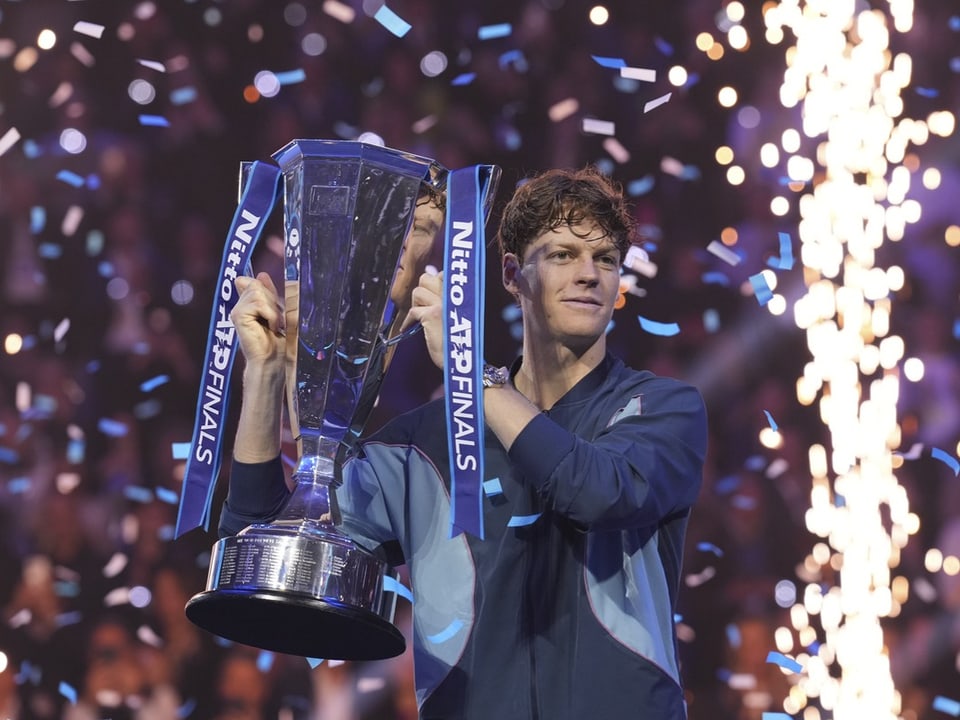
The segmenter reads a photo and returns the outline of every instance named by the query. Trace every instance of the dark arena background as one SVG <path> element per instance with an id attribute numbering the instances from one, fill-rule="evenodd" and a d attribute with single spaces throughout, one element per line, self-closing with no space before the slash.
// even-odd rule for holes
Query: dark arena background
<path id="1" fill-rule="evenodd" d="M 487 236 L 517 181 L 546 168 L 595 165 L 624 186 L 641 232 L 622 272 L 623 300 L 609 332 L 609 346 L 631 365 L 693 382 L 705 396 L 712 425 L 703 493 L 691 519 L 677 625 L 691 719 L 922 720 L 960 716 L 960 311 L 960 134 L 960 4 L 955 0 L 706 0 L 585 2 L 576 0 L 179 0 L 4 0 L 0 10 L 0 719 L 415 719 L 410 652 L 389 662 L 339 663 L 279 655 L 218 640 L 184 618 L 184 603 L 203 588 L 216 525 L 174 538 L 173 530 L 197 397 L 216 275 L 237 196 L 239 163 L 262 160 L 294 138 L 359 139 L 432 157 L 449 169 L 490 162 L 504 169 Z M 417 339 L 401 345 L 367 429 L 430 398 L 442 382 Z M 520 348 L 517 311 L 500 287 L 495 246 L 489 245 L 486 357 L 506 365 Z M 253 267 L 282 279 L 280 213 L 254 253 Z M 229 466 L 229 443 L 212 507 L 218 514 Z M 397 623 L 408 633 L 410 603 L 400 599 Z"/>

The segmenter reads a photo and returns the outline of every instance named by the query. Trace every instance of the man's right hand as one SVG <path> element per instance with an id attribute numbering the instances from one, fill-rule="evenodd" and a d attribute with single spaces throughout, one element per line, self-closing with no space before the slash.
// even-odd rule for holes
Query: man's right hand
<path id="1" fill-rule="evenodd" d="M 234 282 L 239 298 L 229 317 L 236 329 L 240 346 L 248 365 L 266 366 L 276 364 L 282 366 L 284 358 L 285 336 L 285 326 L 284 303 L 268 273 L 261 272 L 254 278 L 239 275 Z"/>

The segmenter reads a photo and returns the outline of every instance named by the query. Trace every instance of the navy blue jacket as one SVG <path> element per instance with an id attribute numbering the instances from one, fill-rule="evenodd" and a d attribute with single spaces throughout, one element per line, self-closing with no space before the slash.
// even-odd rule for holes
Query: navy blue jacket
<path id="1" fill-rule="evenodd" d="M 539 719 L 544 720 L 681 720 L 685 715 L 674 627 L 674 616 L 687 518 L 699 491 L 706 446 L 706 414 L 700 393 L 687 384 L 630 369 L 610 355 L 553 406 L 530 422 L 507 453 L 490 430 L 486 432 L 485 470 L 490 490 L 484 500 L 485 541 L 464 535 L 449 539 L 449 463 L 442 401 L 435 401 L 395 419 L 363 443 L 343 468 L 344 483 L 337 492 L 346 533 L 365 548 L 384 550 L 392 562 L 408 565 L 414 597 L 414 654 L 417 694 L 423 720 Z M 262 465 L 234 464 L 229 494 L 221 518 L 221 532 L 229 534 L 279 511 L 286 494 L 280 462 Z"/>

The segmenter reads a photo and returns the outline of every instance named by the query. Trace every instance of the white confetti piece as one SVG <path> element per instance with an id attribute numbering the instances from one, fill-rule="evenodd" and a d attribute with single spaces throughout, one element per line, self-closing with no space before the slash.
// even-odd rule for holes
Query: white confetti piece
<path id="1" fill-rule="evenodd" d="M 20 140 L 21 136 L 16 127 L 10 127 L 0 139 L 0 157 L 4 154 L 15 144 Z"/>
<path id="2" fill-rule="evenodd" d="M 553 122 L 559 122 L 569 117 L 578 111 L 579 107 L 579 102 L 573 98 L 567 98 L 556 103 L 549 108 L 548 113 L 549 119 Z"/>
<path id="3" fill-rule="evenodd" d="M 431 128 L 436 124 L 438 119 L 435 114 L 431 114 L 414 122 L 410 129 L 416 134 L 421 134 Z"/>
<path id="4" fill-rule="evenodd" d="M 732 266 L 738 265 L 741 261 L 741 257 L 718 240 L 713 240 L 707 247 L 707 251 Z"/>
<path id="5" fill-rule="evenodd" d="M 620 77 L 646 82 L 656 82 L 656 71 L 652 69 L 628 67 L 626 66 L 620 68 Z"/>
<path id="6" fill-rule="evenodd" d="M 672 93 L 668 93 L 660 97 L 649 101 L 644 105 L 644 114 L 664 104 L 670 100 Z"/>
<path id="7" fill-rule="evenodd" d="M 613 160 L 620 164 L 623 164 L 629 161 L 631 156 L 628 150 L 615 138 L 611 137 L 604 140 L 603 147 Z"/>
<path id="8" fill-rule="evenodd" d="M 615 126 L 614 122 L 594 119 L 590 118 L 584 118 L 582 125 L 583 132 L 592 134 L 596 134 L 612 136 L 615 134 Z"/>
<path id="9" fill-rule="evenodd" d="M 326 0 L 323 4 L 322 8 L 323 12 L 337 20 L 346 24 L 352 23 L 355 18 L 355 12 L 351 6 L 337 0 Z"/>
<path id="10" fill-rule="evenodd" d="M 144 59 L 137 59 L 137 62 L 141 65 L 148 68 L 164 73 L 166 72 L 166 68 L 163 63 L 156 61 Z"/>
<path id="11" fill-rule="evenodd" d="M 87 21 L 79 21 L 74 24 L 73 30 L 78 33 L 94 38 L 99 39 L 101 38 L 105 29 L 105 26 Z"/>
<path id="12" fill-rule="evenodd" d="M 71 44 L 70 51 L 73 56 L 86 67 L 93 67 L 95 64 L 95 57 L 81 44 L 77 42 Z"/>

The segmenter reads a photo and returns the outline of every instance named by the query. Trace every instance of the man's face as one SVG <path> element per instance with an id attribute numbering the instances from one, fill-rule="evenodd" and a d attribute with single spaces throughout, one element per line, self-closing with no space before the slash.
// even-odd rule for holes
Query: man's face
<path id="1" fill-rule="evenodd" d="M 611 239 L 603 236 L 603 231 L 590 221 L 573 226 L 562 225 L 539 236 L 526 246 L 515 282 L 515 291 L 520 301 L 524 319 L 524 329 L 529 341 L 541 343 L 559 343 L 578 352 L 585 351 L 603 337 L 612 315 L 620 284 L 620 253 Z"/>
<path id="2" fill-rule="evenodd" d="M 411 294 L 426 268 L 439 232 L 444 225 L 444 211 L 431 200 L 421 200 L 416 206 L 413 221 L 409 232 L 404 242 L 399 261 L 399 265 L 391 292 L 391 299 L 404 312 L 411 307 Z"/>

